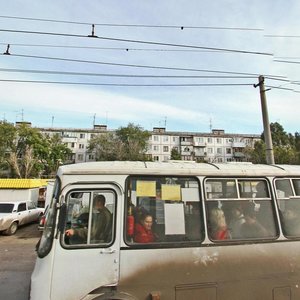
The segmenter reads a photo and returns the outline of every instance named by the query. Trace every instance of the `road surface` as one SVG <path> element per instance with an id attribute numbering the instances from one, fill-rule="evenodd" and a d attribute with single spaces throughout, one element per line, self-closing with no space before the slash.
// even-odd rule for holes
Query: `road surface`
<path id="1" fill-rule="evenodd" d="M 33 270 L 36 257 L 35 246 L 39 239 L 41 234 L 37 229 L 37 223 L 33 223 L 19 228 L 15 235 L 11 236 L 5 236 L 0 234 L 0 298 L 7 300 L 28 300 L 30 279 L 31 274 Z"/>

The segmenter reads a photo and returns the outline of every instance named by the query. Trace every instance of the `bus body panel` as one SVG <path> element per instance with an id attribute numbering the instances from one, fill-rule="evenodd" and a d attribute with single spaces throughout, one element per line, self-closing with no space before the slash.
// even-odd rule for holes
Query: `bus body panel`
<path id="1" fill-rule="evenodd" d="M 110 286 L 117 285 L 119 278 L 119 273 L 120 229 L 120 219 L 116 223 L 115 235 L 118 236 L 109 247 L 99 247 L 101 246 L 86 248 L 83 246 L 76 249 L 62 247 L 63 242 L 61 238 L 56 240 L 56 258 L 53 264 L 53 274 L 51 294 L 51 299 L 62 299 L 62 294 L 65 300 L 80 299 L 90 292 L 99 287 L 108 285 Z M 91 190 L 107 191 L 109 189 L 116 191 L 118 198 L 117 215 L 120 215 L 122 206 L 122 196 L 119 190 L 109 183 L 97 183 L 92 179 L 84 184 L 76 184 L 68 185 L 63 190 L 62 194 L 64 198 L 71 190 L 82 190 L 86 189 Z M 101 175 L 97 179 L 101 181 Z"/>
<path id="2" fill-rule="evenodd" d="M 299 285 L 300 271 L 300 261 L 299 241 L 287 243 L 275 242 L 260 244 L 245 244 L 220 246 L 210 245 L 194 248 L 160 249 L 149 249 L 121 250 L 120 263 L 120 276 L 119 289 L 135 296 L 139 299 L 146 299 L 154 291 L 159 291 L 163 299 L 177 299 L 179 296 L 188 300 L 192 290 L 199 298 L 209 295 L 209 299 L 228 300 L 240 300 L 242 295 L 244 300 L 263 299 L 272 299 L 273 290 L 288 286 L 295 300 L 300 297 Z"/>
<path id="3" fill-rule="evenodd" d="M 245 164 L 222 164 L 218 165 L 185 163 L 116 162 L 105 162 L 103 163 L 85 163 L 78 165 L 64 166 L 59 169 L 58 174 L 62 183 L 62 195 L 66 196 L 69 191 L 79 189 L 113 189 L 116 193 L 116 219 L 114 241 L 109 247 L 83 248 L 85 247 L 72 248 L 64 247 L 62 234 L 58 234 L 53 243 L 50 253 L 44 258 L 38 258 L 32 277 L 31 299 L 59 299 L 63 300 L 76 299 L 94 299 L 92 291 L 98 289 L 94 295 L 105 295 L 100 299 L 111 299 L 105 293 L 111 286 L 111 291 L 117 290 L 123 297 L 113 299 L 150 299 L 150 295 L 159 294 L 162 299 L 250 300 L 257 299 L 283 300 L 300 299 L 300 264 L 299 239 L 289 240 L 284 237 L 279 224 L 279 236 L 271 240 L 216 242 L 210 241 L 207 234 L 205 207 L 205 195 L 203 188 L 205 178 L 231 177 L 238 178 L 267 178 L 271 189 L 271 197 L 274 201 L 275 193 L 273 183 L 275 177 L 300 176 L 300 166 L 272 166 Z M 204 241 L 187 247 L 179 243 L 165 246 L 155 245 L 140 247 L 125 241 L 126 229 L 126 180 L 130 175 L 141 176 L 194 176 L 199 180 L 200 194 L 200 202 L 204 211 L 203 215 L 205 235 Z M 276 220 L 279 222 L 278 204 L 274 203 Z"/>

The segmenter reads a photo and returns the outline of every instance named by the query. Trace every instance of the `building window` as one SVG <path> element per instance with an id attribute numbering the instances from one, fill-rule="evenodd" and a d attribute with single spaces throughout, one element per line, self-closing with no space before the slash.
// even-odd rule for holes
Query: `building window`
<path id="1" fill-rule="evenodd" d="M 163 152 L 168 152 L 169 151 L 169 147 L 167 146 L 163 146 Z"/>
<path id="2" fill-rule="evenodd" d="M 222 148 L 217 148 L 217 154 L 222 154 Z"/>
<path id="3" fill-rule="evenodd" d="M 81 139 L 85 138 L 85 134 L 81 133 L 80 136 Z"/>
<path id="4" fill-rule="evenodd" d="M 232 149 L 230 148 L 226 148 L 226 154 L 232 154 Z"/>
<path id="5" fill-rule="evenodd" d="M 71 148 L 74 148 L 75 147 L 75 143 L 73 141 L 71 144 Z"/>
<path id="6" fill-rule="evenodd" d="M 159 141 L 159 136 L 155 135 L 153 137 L 153 141 Z"/>
<path id="7" fill-rule="evenodd" d="M 88 158 L 90 159 L 88 160 L 94 160 L 95 158 L 93 154 L 89 154 Z"/>
<path id="8" fill-rule="evenodd" d="M 155 161 L 159 161 L 159 156 L 153 156 L 153 160 Z"/>
<path id="9" fill-rule="evenodd" d="M 159 151 L 159 146 L 155 145 L 153 147 L 153 151 Z"/>
<path id="10" fill-rule="evenodd" d="M 79 144 L 79 149 L 84 149 L 84 144 Z"/>
<path id="11" fill-rule="evenodd" d="M 220 144 L 222 143 L 222 139 L 221 138 L 217 138 L 217 143 Z"/>
<path id="12" fill-rule="evenodd" d="M 163 136 L 163 142 L 168 142 L 169 141 L 169 137 L 167 136 Z"/>
<path id="13" fill-rule="evenodd" d="M 212 143 L 212 138 L 210 137 L 208 137 L 207 140 L 208 143 Z"/>
<path id="14" fill-rule="evenodd" d="M 172 138 L 173 142 L 177 142 L 178 140 L 178 138 L 176 137 L 174 137 Z"/>
<path id="15" fill-rule="evenodd" d="M 208 154 L 212 154 L 213 152 L 213 148 L 207 148 L 207 150 Z"/>
<path id="16" fill-rule="evenodd" d="M 79 161 L 83 161 L 83 154 L 78 154 L 77 159 Z"/>

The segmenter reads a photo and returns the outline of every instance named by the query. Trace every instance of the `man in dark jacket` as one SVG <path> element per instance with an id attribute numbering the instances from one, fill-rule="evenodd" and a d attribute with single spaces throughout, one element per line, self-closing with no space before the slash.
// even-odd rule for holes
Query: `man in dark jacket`
<path id="1" fill-rule="evenodd" d="M 105 206 L 105 199 L 104 195 L 95 195 L 93 202 L 93 209 L 91 227 L 91 234 L 90 243 L 94 244 L 97 243 L 103 243 L 111 241 L 112 229 L 112 216 L 109 210 Z M 88 227 L 82 228 L 69 229 L 65 231 L 66 236 L 70 237 L 74 236 L 78 237 L 82 240 L 87 241 L 88 231 Z"/>

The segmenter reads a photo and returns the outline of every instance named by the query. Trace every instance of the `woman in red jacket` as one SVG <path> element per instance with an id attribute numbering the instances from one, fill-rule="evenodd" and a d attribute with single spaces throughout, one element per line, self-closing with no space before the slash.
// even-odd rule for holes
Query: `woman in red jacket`
<path id="1" fill-rule="evenodd" d="M 141 243 L 150 243 L 155 241 L 155 237 L 152 231 L 153 218 L 151 215 L 147 214 L 143 216 L 140 222 L 140 223 L 135 224 L 134 237 L 134 242 Z"/>

